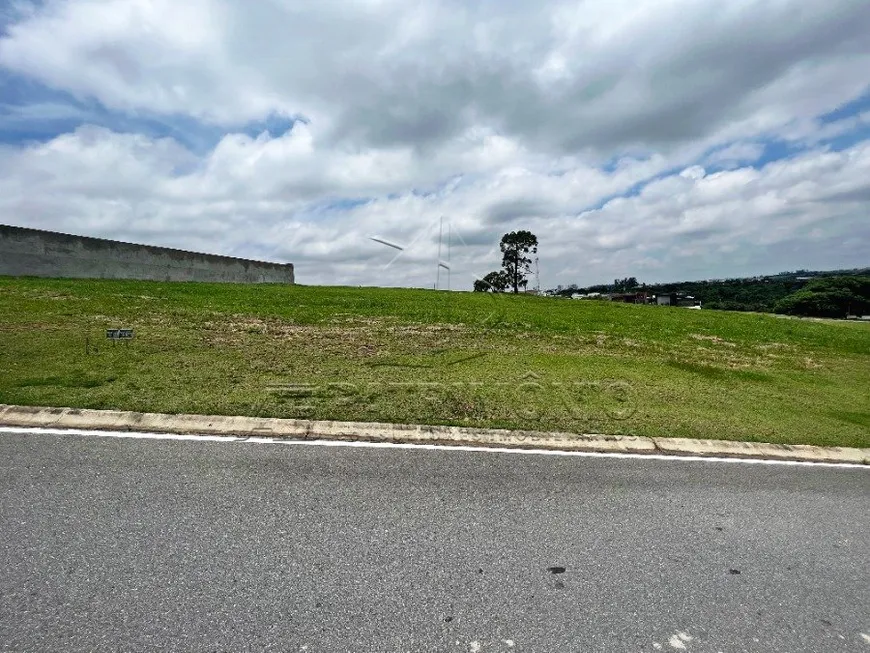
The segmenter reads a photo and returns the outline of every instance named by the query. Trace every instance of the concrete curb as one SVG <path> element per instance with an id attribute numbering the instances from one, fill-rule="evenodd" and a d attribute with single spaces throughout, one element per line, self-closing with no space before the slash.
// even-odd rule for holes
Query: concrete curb
<path id="1" fill-rule="evenodd" d="M 654 454 L 856 464 L 870 465 L 870 449 L 793 445 L 671 438 L 538 432 L 441 426 L 405 425 L 226 416 L 176 415 L 120 411 L 0 405 L 0 426 L 151 432 L 246 437 L 268 437 L 288 439 L 316 439 L 421 444 L 440 444 L 587 452 Z"/>

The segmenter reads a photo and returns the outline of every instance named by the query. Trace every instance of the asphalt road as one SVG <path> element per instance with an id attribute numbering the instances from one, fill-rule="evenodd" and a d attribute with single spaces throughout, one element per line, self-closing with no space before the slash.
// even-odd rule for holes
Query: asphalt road
<path id="1" fill-rule="evenodd" d="M 158 441 L 0 433 L 0 651 L 356 651 L 585 652 L 674 651 L 738 653 L 870 651 L 870 473 L 866 470 L 722 463 L 299 446 L 271 444 Z"/>

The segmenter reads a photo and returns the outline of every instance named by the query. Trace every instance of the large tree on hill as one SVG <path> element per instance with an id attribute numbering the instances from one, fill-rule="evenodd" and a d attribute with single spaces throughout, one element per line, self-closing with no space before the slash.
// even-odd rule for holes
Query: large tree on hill
<path id="1" fill-rule="evenodd" d="M 503 254 L 502 266 L 508 282 L 514 293 L 518 293 L 520 287 L 526 288 L 528 282 L 527 277 L 531 270 L 532 259 L 528 255 L 537 253 L 538 241 L 537 237 L 529 231 L 521 230 L 508 233 L 503 236 L 500 243 L 500 247 Z"/>

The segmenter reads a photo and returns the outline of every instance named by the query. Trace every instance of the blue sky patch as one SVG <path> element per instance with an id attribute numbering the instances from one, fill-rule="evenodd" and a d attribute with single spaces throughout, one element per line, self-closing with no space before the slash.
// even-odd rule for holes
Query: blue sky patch
<path id="1" fill-rule="evenodd" d="M 844 104 L 840 107 L 819 117 L 819 122 L 823 125 L 852 117 L 870 109 L 870 90 L 864 94 L 853 100 Z"/>
<path id="2" fill-rule="evenodd" d="M 211 151 L 227 133 L 242 133 L 254 138 L 267 131 L 274 139 L 290 131 L 296 122 L 306 122 L 305 118 L 272 115 L 263 120 L 228 126 L 216 126 L 181 114 L 163 115 L 145 111 L 125 112 L 109 110 L 97 101 L 80 99 L 67 92 L 55 90 L 26 78 L 0 70 L 0 143 L 19 145 L 35 142 L 45 142 L 86 124 L 101 126 L 116 132 L 141 134 L 153 138 L 172 138 L 195 154 L 204 155 Z"/>

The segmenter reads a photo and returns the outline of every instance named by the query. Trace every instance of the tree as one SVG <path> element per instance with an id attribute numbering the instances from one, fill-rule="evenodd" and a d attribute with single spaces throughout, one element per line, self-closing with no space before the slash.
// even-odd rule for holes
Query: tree
<path id="1" fill-rule="evenodd" d="M 615 279 L 614 282 L 613 288 L 615 292 L 623 291 L 624 292 L 628 292 L 635 289 L 639 285 L 636 277 L 628 277 L 621 279 Z"/>
<path id="2" fill-rule="evenodd" d="M 776 302 L 774 312 L 802 316 L 842 318 L 851 313 L 861 315 L 870 312 L 870 277 L 857 277 L 831 277 L 814 279 L 803 288 Z"/>
<path id="3" fill-rule="evenodd" d="M 532 259 L 527 255 L 537 253 L 538 241 L 537 237 L 529 231 L 522 230 L 508 233 L 503 236 L 500 243 L 500 248 L 503 254 L 502 266 L 508 281 L 508 286 L 512 288 L 514 294 L 518 293 L 520 286 L 524 288 L 528 285 L 527 277 L 531 270 Z"/>
<path id="4" fill-rule="evenodd" d="M 505 272 L 501 271 L 493 271 L 484 276 L 483 279 L 477 279 L 474 283 L 474 292 L 504 292 L 508 287 L 509 281 Z"/>

